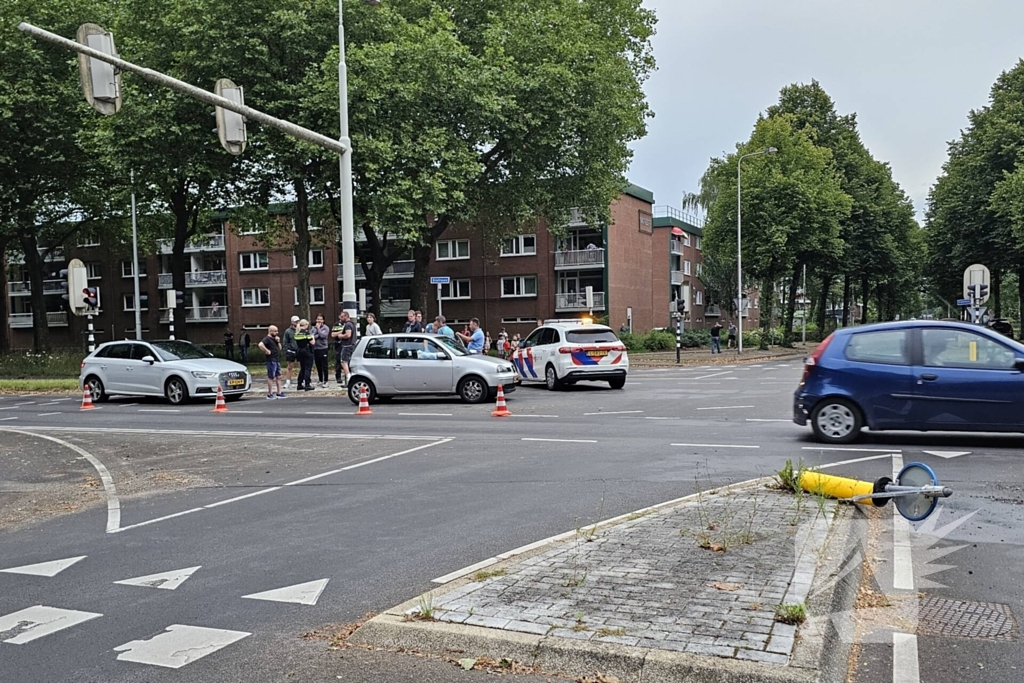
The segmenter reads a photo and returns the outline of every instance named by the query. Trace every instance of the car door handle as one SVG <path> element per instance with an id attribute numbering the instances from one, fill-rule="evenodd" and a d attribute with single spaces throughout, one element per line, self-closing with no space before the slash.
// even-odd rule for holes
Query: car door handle
<path id="1" fill-rule="evenodd" d="M 402 366 L 400 365 L 402 364 L 395 364 L 394 366 L 393 364 L 393 369 L 398 370 L 400 370 Z"/>
<path id="2" fill-rule="evenodd" d="M 938 379 L 938 375 L 930 373 L 926 373 L 919 376 L 921 380 L 930 381 L 934 381 Z"/>

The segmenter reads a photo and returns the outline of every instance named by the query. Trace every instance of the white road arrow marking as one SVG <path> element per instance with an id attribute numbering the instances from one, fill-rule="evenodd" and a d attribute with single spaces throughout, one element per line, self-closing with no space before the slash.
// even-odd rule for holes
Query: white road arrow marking
<path id="1" fill-rule="evenodd" d="M 134 662 L 177 669 L 247 637 L 252 633 L 175 624 L 167 627 L 166 631 L 148 640 L 137 640 L 115 647 L 114 651 L 120 652 L 117 660 Z"/>
<path id="2" fill-rule="evenodd" d="M 187 568 L 138 577 L 114 582 L 116 584 L 175 590 L 197 570 L 202 566 L 196 566 Z"/>
<path id="3" fill-rule="evenodd" d="M 65 569 L 86 558 L 87 556 L 69 558 L 5 569 L 0 570 L 0 573 L 22 574 L 49 577 L 54 577 Z"/>
<path id="4" fill-rule="evenodd" d="M 37 605 L 0 617 L 0 638 L 7 635 L 13 636 L 3 640 L 3 642 L 13 644 L 24 644 L 59 631 L 101 616 L 102 614 L 43 606 Z"/>
<path id="5" fill-rule="evenodd" d="M 330 579 L 322 579 L 258 593 L 242 596 L 243 598 L 310 605 L 315 605 Z"/>
<path id="6" fill-rule="evenodd" d="M 954 458 L 970 454 L 972 452 L 944 451 L 937 451 L 925 450 L 924 453 L 935 456 L 947 459 Z"/>

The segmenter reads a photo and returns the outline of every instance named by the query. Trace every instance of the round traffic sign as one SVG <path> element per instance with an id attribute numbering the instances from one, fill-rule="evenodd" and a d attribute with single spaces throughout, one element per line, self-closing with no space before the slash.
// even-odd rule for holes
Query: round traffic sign
<path id="1" fill-rule="evenodd" d="M 920 521 L 928 517 L 933 512 L 937 505 L 937 498 L 919 493 L 910 495 L 897 496 L 893 502 L 900 514 L 908 520 L 913 522 Z M 933 470 L 925 464 L 916 462 L 908 464 L 901 470 L 896 479 L 896 485 L 912 487 L 937 486 L 939 482 Z"/>

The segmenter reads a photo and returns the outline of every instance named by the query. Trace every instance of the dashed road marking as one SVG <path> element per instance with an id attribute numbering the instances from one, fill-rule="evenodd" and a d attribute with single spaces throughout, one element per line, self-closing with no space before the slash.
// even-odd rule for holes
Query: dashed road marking
<path id="1" fill-rule="evenodd" d="M 114 584 L 154 588 L 169 590 L 174 590 L 190 577 L 196 571 L 202 566 L 196 566 L 164 572 L 117 581 Z"/>
<path id="2" fill-rule="evenodd" d="M 0 570 L 0 573 L 7 573 L 40 576 L 51 578 L 58 574 L 69 567 L 86 558 L 88 556 L 80 556 L 76 557 L 62 559 L 27 565 Z"/>
<path id="3" fill-rule="evenodd" d="M 16 631 L 18 633 L 2 642 L 11 644 L 24 644 L 90 620 L 103 616 L 102 614 L 37 605 L 0 617 L 0 633 Z"/>
<path id="4" fill-rule="evenodd" d="M 308 605 L 315 605 L 330 579 L 322 579 L 243 596 L 242 598 Z"/>
<path id="5" fill-rule="evenodd" d="M 893 514 L 893 589 L 898 590 L 914 591 L 914 586 L 912 551 L 911 530 L 909 522 L 899 514 Z M 903 459 L 901 454 L 892 453 L 892 477 L 895 482 L 898 475 L 903 468 Z"/>
<path id="6" fill-rule="evenodd" d="M 728 406 L 706 407 L 699 407 L 695 409 L 699 411 L 714 410 L 746 409 L 754 408 L 756 407 L 752 405 L 742 405 L 740 406 Z"/>
<path id="7" fill-rule="evenodd" d="M 778 419 L 768 419 L 750 418 L 746 418 L 746 421 L 751 422 L 791 422 L 793 420 L 784 418 Z"/>
<path id="8" fill-rule="evenodd" d="M 717 448 L 749 449 L 759 449 L 760 445 L 740 445 L 730 444 L 732 445 L 720 444 L 692 443 L 672 443 L 671 446 L 678 447 L 694 447 Z"/>
<path id="9" fill-rule="evenodd" d="M 179 409 L 151 409 L 141 408 L 136 412 L 147 412 L 170 413 L 179 413 L 182 411 Z"/>
<path id="10" fill-rule="evenodd" d="M 711 378 L 725 375 L 732 374 L 732 370 L 728 371 L 720 372 L 689 378 L 687 378 L 691 381 Z"/>
<path id="11" fill-rule="evenodd" d="M 830 447 L 806 446 L 801 448 L 804 450 L 832 451 L 855 452 L 870 452 L 891 454 L 898 453 L 902 453 L 901 449 L 884 449 L 866 448 L 844 447 Z"/>
<path id="12" fill-rule="evenodd" d="M 62 414 L 59 412 L 49 412 L 47 413 L 37 414 L 37 417 L 41 417 L 57 415 Z"/>
<path id="13" fill-rule="evenodd" d="M 920 678 L 917 635 L 893 632 L 893 666 L 892 683 L 920 683 Z"/>
<path id="14" fill-rule="evenodd" d="M 413 416 L 436 417 L 449 417 L 454 415 L 451 413 L 398 413 L 399 416 Z"/>
<path id="15" fill-rule="evenodd" d="M 11 416 L 11 417 L 0 418 L 0 421 L 3 421 L 16 420 L 19 418 L 15 416 Z"/>
<path id="16" fill-rule="evenodd" d="M 521 441 L 544 442 L 571 443 L 599 443 L 595 440 L 560 439 L 538 438 L 522 438 Z"/>
<path id="17" fill-rule="evenodd" d="M 177 669 L 230 645 L 251 635 L 251 633 L 176 624 L 172 624 L 162 633 L 148 640 L 137 640 L 115 647 L 114 651 L 120 652 L 117 658 L 119 660 Z"/>
<path id="18" fill-rule="evenodd" d="M 630 414 L 634 414 L 643 413 L 643 410 L 627 410 L 623 411 L 604 411 L 584 413 L 583 416 L 598 416 L 609 415 Z"/>

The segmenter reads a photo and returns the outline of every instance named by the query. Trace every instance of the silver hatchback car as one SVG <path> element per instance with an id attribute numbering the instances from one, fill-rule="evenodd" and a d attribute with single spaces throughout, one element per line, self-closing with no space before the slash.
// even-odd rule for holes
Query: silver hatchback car
<path id="1" fill-rule="evenodd" d="M 466 403 L 479 403 L 495 398 L 499 384 L 507 394 L 515 389 L 516 372 L 509 362 L 483 355 L 469 354 L 455 341 L 442 336 L 418 333 L 396 333 L 362 338 L 357 345 L 350 363 L 351 375 L 348 390 L 350 400 L 357 405 L 364 386 L 370 401 L 402 395 L 457 395 Z"/>

